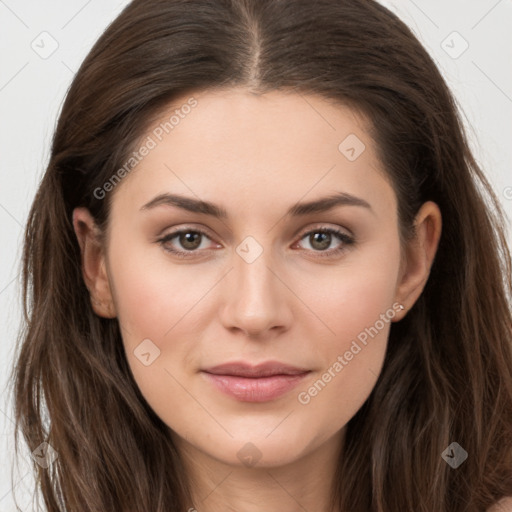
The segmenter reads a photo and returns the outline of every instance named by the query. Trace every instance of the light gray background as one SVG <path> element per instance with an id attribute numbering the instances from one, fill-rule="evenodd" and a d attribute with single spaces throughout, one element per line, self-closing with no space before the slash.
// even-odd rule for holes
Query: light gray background
<path id="1" fill-rule="evenodd" d="M 0 512 L 16 511 L 12 498 L 11 481 L 15 484 L 17 500 L 24 511 L 33 510 L 30 499 L 33 481 L 29 468 L 30 452 L 27 448 L 17 467 L 13 465 L 13 437 L 12 408 L 6 392 L 7 374 L 13 363 L 14 344 L 20 319 L 20 290 L 18 277 L 23 227 L 39 180 L 48 160 L 51 138 L 61 104 L 75 72 L 97 38 L 128 2 L 111 0 L 0 0 L 0 45 L 1 55 L 0 78 L 0 116 L 0 323 L 3 332 L 0 355 Z M 485 170 L 508 215 L 512 219 L 512 175 L 511 168 L 512 138 L 512 0 L 381 0 L 411 27 L 433 57 L 456 96 L 465 115 L 475 156 Z M 512 231 L 509 223 L 508 238 L 512 241 Z"/>

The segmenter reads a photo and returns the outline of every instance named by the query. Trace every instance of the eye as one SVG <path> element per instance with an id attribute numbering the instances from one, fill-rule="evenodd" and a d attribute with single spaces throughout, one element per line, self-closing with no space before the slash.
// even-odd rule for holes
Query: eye
<path id="1" fill-rule="evenodd" d="M 312 247 L 311 251 L 318 257 L 332 257 L 338 255 L 347 250 L 349 246 L 355 244 L 355 239 L 343 231 L 333 228 L 321 227 L 307 232 L 301 237 L 300 242 L 306 238 Z M 203 245 L 204 238 L 210 239 L 207 233 L 200 229 L 184 228 L 170 233 L 159 239 L 157 241 L 165 250 L 179 258 L 195 257 L 198 252 L 202 252 L 198 249 L 208 250 L 208 247 Z M 333 249 L 326 250 L 336 238 L 342 243 Z M 183 249 L 176 249 L 171 242 L 175 239 Z"/>
<path id="2" fill-rule="evenodd" d="M 316 253 L 315 256 L 324 257 L 330 257 L 338 255 L 347 250 L 349 246 L 355 244 L 355 239 L 343 231 L 333 228 L 322 227 L 307 232 L 302 236 L 301 240 L 307 239 L 312 248 L 312 251 Z M 326 250 L 336 238 L 341 241 L 340 245 L 334 249 Z"/>
<path id="3" fill-rule="evenodd" d="M 184 258 L 195 255 L 192 253 L 197 252 L 197 249 L 206 249 L 205 247 L 201 247 L 202 238 L 209 238 L 206 232 L 198 229 L 185 228 L 166 235 L 157 241 L 162 245 L 165 250 L 181 258 Z M 176 249 L 169 246 L 169 243 L 176 238 L 179 243 L 185 250 Z"/>

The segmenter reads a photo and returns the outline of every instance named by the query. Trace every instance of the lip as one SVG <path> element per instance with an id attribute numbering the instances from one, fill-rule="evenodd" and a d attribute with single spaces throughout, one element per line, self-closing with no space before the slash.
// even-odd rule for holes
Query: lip
<path id="1" fill-rule="evenodd" d="M 270 361 L 255 366 L 242 362 L 227 363 L 200 371 L 209 382 L 222 392 L 240 401 L 249 402 L 264 402 L 273 400 L 283 395 L 295 387 L 309 374 L 310 370 L 287 365 L 279 362 Z"/>
<path id="2" fill-rule="evenodd" d="M 241 361 L 236 361 L 219 365 L 201 370 L 204 372 L 217 375 L 224 375 L 244 377 L 267 377 L 277 375 L 295 375 L 302 374 L 309 371 L 309 369 L 297 367 L 276 361 L 268 361 L 255 365 Z"/>
<path id="3" fill-rule="evenodd" d="M 265 402 L 273 400 L 283 395 L 298 385 L 310 372 L 293 375 L 276 375 L 268 377 L 244 377 L 212 374 L 207 372 L 201 372 L 217 389 L 234 398 L 240 401 L 247 402 Z"/>

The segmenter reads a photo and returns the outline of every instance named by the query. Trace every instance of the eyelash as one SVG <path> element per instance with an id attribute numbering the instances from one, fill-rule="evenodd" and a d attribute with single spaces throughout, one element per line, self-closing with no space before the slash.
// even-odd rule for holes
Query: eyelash
<path id="1" fill-rule="evenodd" d="M 314 233 L 323 233 L 332 234 L 339 238 L 342 243 L 342 245 L 338 248 L 325 251 L 313 251 L 317 255 L 314 257 L 329 258 L 339 255 L 348 250 L 348 246 L 352 245 L 356 242 L 354 238 L 341 231 L 334 228 L 328 228 L 324 227 L 320 228 L 314 229 L 304 233 L 299 240 L 303 240 L 305 237 Z M 187 251 L 181 251 L 174 249 L 169 249 L 165 244 L 183 233 L 197 233 L 209 238 L 208 234 L 202 230 L 197 228 L 186 228 L 172 232 L 157 240 L 157 242 L 162 246 L 165 251 L 170 253 L 179 258 L 184 258 L 182 259 L 193 257 L 194 253 L 198 252 L 197 250 Z"/>

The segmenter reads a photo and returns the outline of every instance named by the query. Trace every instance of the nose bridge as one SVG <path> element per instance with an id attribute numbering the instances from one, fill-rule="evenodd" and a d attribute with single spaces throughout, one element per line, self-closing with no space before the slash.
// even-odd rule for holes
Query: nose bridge
<path id="1" fill-rule="evenodd" d="M 283 315 L 286 309 L 286 288 L 275 275 L 275 262 L 270 245 L 271 237 L 266 237 L 261 243 L 252 236 L 248 236 L 235 248 L 236 254 L 234 254 L 233 269 L 229 276 L 230 283 L 224 320 L 226 325 L 235 326 L 246 331 L 256 332 L 268 329 L 278 325 L 282 325 L 287 321 Z"/>

